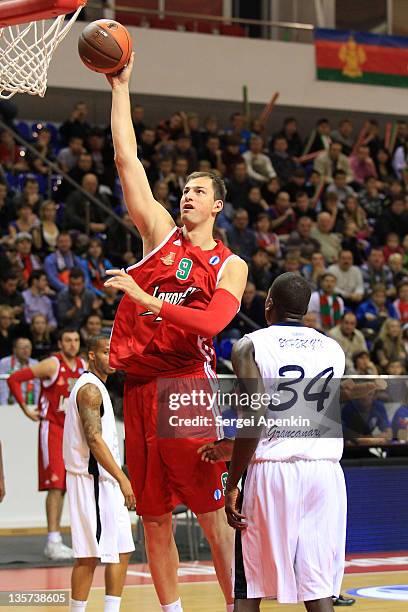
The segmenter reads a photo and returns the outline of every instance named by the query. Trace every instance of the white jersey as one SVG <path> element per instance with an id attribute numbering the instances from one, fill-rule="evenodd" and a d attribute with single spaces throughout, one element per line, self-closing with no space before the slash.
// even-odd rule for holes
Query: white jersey
<path id="1" fill-rule="evenodd" d="M 305 418 L 312 416 L 312 422 L 319 422 L 324 425 L 325 409 L 318 410 L 317 402 L 312 396 L 318 397 L 322 387 L 325 391 L 330 390 L 330 400 L 339 392 L 340 380 L 344 373 L 345 357 L 343 350 L 335 340 L 303 325 L 283 323 L 259 330 L 247 335 L 254 345 L 255 360 L 264 382 L 266 392 L 272 397 L 283 397 L 285 401 L 289 399 L 298 398 L 292 409 L 298 417 L 300 412 L 305 411 L 301 416 Z M 271 432 L 276 433 L 277 426 L 270 428 L 269 421 L 256 450 L 252 461 L 322 460 L 340 461 L 343 450 L 343 439 L 341 433 L 341 423 L 337 422 L 337 437 L 296 437 L 299 432 L 293 437 L 274 437 Z M 289 417 L 291 410 L 277 412 L 272 408 L 273 412 L 267 410 L 266 417 L 272 419 Z M 282 411 L 282 401 L 279 405 Z"/>
<path id="2" fill-rule="evenodd" d="M 77 404 L 77 393 L 83 386 L 90 383 L 96 386 L 102 395 L 101 414 L 102 436 L 117 464 L 121 466 L 115 418 L 110 397 L 105 385 L 96 375 L 90 372 L 84 372 L 78 379 L 69 396 L 68 405 L 65 417 L 63 443 L 63 455 L 66 471 L 73 474 L 87 474 L 98 475 L 103 478 L 116 482 L 110 474 L 97 462 L 90 451 L 84 432 Z"/>

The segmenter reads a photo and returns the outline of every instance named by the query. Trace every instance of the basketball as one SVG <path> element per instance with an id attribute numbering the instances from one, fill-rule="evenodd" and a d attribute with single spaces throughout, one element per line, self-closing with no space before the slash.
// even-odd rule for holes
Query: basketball
<path id="1" fill-rule="evenodd" d="M 79 38 L 78 45 L 79 54 L 84 64 L 90 69 L 98 73 L 113 74 L 118 72 L 126 65 L 130 58 L 132 51 L 132 42 L 131 37 L 127 29 L 119 23 L 115 21 L 107 19 L 102 19 L 93 22 L 85 27 Z"/>

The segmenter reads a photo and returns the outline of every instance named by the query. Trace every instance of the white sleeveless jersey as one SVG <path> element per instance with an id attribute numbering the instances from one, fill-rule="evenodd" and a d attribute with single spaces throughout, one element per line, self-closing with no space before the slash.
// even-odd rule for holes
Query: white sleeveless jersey
<path id="1" fill-rule="evenodd" d="M 121 466 L 115 418 L 110 397 L 105 385 L 96 375 L 90 372 L 84 372 L 78 379 L 69 396 L 68 405 L 65 417 L 63 443 L 63 454 L 66 471 L 75 474 L 87 474 L 98 475 L 103 478 L 116 482 L 114 478 L 96 461 L 89 449 L 84 432 L 77 404 L 77 392 L 85 385 L 91 383 L 98 388 L 102 396 L 101 413 L 102 436 L 117 464 Z"/>
<path id="2" fill-rule="evenodd" d="M 313 401 L 323 386 L 325 390 L 329 389 L 332 399 L 339 390 L 340 380 L 344 373 L 345 357 L 343 350 L 336 341 L 312 329 L 299 324 L 282 324 L 273 325 L 246 335 L 254 345 L 255 360 L 264 382 L 265 390 L 271 397 L 278 397 L 277 404 L 282 409 L 286 403 L 280 401 L 297 398 L 291 410 L 275 411 L 267 410 L 265 417 L 273 419 L 286 417 L 293 413 L 298 416 L 305 409 L 303 417 L 312 416 L 312 420 L 318 416 L 317 421 L 324 422 L 325 410 L 318 410 L 317 400 Z M 280 428 L 273 426 L 271 430 L 269 420 L 252 461 L 323 460 L 339 461 L 343 451 L 343 441 L 340 422 L 336 421 L 338 425 L 336 437 L 274 437 L 270 432 Z M 330 382 L 324 387 L 327 377 Z M 286 430 L 290 429 L 290 425 L 286 424 Z"/>

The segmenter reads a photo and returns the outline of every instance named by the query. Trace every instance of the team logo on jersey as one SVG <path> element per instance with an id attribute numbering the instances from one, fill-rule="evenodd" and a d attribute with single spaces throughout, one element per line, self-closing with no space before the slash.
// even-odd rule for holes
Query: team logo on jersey
<path id="1" fill-rule="evenodd" d="M 228 476 L 228 472 L 224 472 L 221 476 L 221 482 L 223 491 L 223 495 L 225 496 L 226 484 Z"/>
<path id="2" fill-rule="evenodd" d="M 215 500 L 218 501 L 221 499 L 222 493 L 220 489 L 216 489 L 214 492 L 214 496 L 213 494 Z"/>
<path id="3" fill-rule="evenodd" d="M 176 253 L 172 252 L 169 253 L 169 254 L 160 258 L 163 263 L 168 266 L 173 265 L 175 260 L 175 257 Z"/>
<path id="4" fill-rule="evenodd" d="M 194 293 L 201 290 L 197 287 L 190 287 L 182 291 L 160 291 L 160 286 L 158 285 L 153 288 L 153 297 L 157 297 L 159 299 L 167 302 L 174 305 L 180 305 L 189 297 Z M 140 314 L 140 316 L 144 316 L 153 315 L 154 313 L 148 310 Z M 155 317 L 155 321 L 160 321 L 163 319 L 159 316 Z"/>
<path id="5" fill-rule="evenodd" d="M 217 265 L 220 261 L 220 257 L 218 256 L 212 256 L 209 260 L 210 265 Z"/>

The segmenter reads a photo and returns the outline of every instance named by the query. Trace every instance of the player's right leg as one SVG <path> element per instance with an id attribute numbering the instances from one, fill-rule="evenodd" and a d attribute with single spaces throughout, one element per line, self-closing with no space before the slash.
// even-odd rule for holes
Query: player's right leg
<path id="1" fill-rule="evenodd" d="M 234 608 L 234 612 L 258 612 L 260 609 L 260 604 L 262 600 L 259 598 L 255 599 L 235 599 Z"/>
<path id="2" fill-rule="evenodd" d="M 179 557 L 173 534 L 172 523 L 172 514 L 168 513 L 160 516 L 153 516 L 143 515 L 143 522 L 144 526 L 146 551 L 151 575 L 161 606 L 173 604 L 179 601 L 178 578 Z M 175 606 L 174 611 L 178 610 Z M 182 609 L 180 604 L 179 610 Z"/>
<path id="3" fill-rule="evenodd" d="M 94 572 L 98 562 L 98 558 L 92 557 L 86 558 L 77 558 L 72 572 L 71 581 L 71 610 L 78 612 L 81 612 L 86 609 L 87 601 L 92 583 Z"/>

